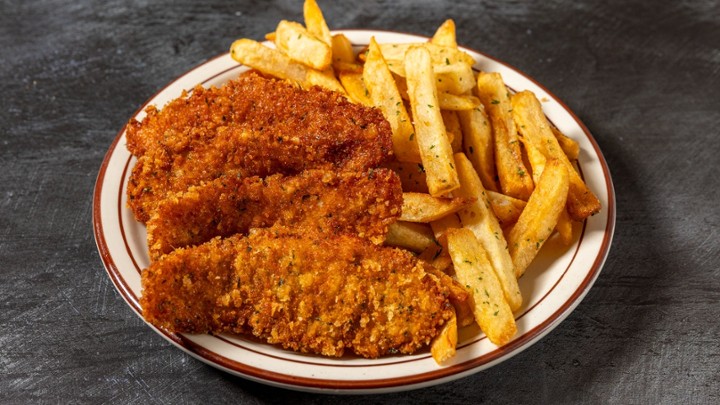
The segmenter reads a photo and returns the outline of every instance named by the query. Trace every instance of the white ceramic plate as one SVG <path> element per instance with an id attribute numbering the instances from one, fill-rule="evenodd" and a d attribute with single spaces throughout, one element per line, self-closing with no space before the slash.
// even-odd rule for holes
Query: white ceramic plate
<path id="1" fill-rule="evenodd" d="M 249 379 L 287 388 L 309 391 L 355 393 L 398 391 L 423 387 L 450 381 L 483 370 L 509 358 L 530 346 L 549 332 L 571 313 L 594 283 L 608 254 L 615 225 L 615 198 L 609 170 L 597 144 L 583 124 L 562 102 L 533 80 L 507 65 L 480 53 L 465 49 L 476 61 L 475 69 L 500 72 L 510 88 L 516 90 L 530 89 L 542 100 L 545 114 L 563 132 L 577 141 L 581 146 L 580 170 L 590 188 L 598 195 L 603 207 L 600 213 L 588 219 L 576 233 L 576 242 L 569 249 L 550 239 L 520 281 L 525 303 L 517 313 L 518 334 L 508 345 L 499 348 L 489 342 L 477 328 L 471 327 L 460 330 L 457 354 L 446 366 L 437 365 L 427 350 L 408 356 L 399 356 L 370 360 L 348 356 L 340 359 L 299 354 L 240 336 L 171 334 L 150 326 L 168 340 L 191 355 L 213 366 Z M 130 210 L 126 208 L 126 185 L 135 160 L 126 149 L 125 127 L 118 134 L 106 155 L 98 176 L 94 194 L 93 217 L 96 242 L 107 272 L 121 295 L 136 313 L 142 313 L 137 299 L 141 293 L 140 273 L 149 263 L 144 226 L 135 221 Z M 206 62 L 188 72 L 168 85 L 143 105 L 133 117 L 142 120 L 147 105 L 162 106 L 198 84 L 217 87 L 247 69 L 224 54 Z M 341 31 L 356 45 L 365 46 L 373 35 L 380 42 L 423 42 L 428 38 L 398 33 L 356 30 Z"/>

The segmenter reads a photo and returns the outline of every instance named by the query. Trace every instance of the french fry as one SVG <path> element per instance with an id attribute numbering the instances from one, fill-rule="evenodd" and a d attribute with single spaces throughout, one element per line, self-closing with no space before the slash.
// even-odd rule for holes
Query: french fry
<path id="1" fill-rule="evenodd" d="M 578 159 L 580 150 L 579 144 L 576 141 L 560 132 L 560 130 L 553 126 L 551 126 L 551 129 L 560 146 L 570 161 L 574 161 Z"/>
<path id="2" fill-rule="evenodd" d="M 352 44 L 348 38 L 343 34 L 337 34 L 332 36 L 331 41 L 332 54 L 332 58 L 333 64 L 340 62 L 356 65 L 355 60 L 355 56 Z"/>
<path id="3" fill-rule="evenodd" d="M 456 214 L 449 214 L 437 220 L 429 222 L 436 240 L 444 247 L 446 248 L 446 239 L 442 236 L 450 229 L 457 228 L 461 228 L 462 224 L 460 220 Z"/>
<path id="4" fill-rule="evenodd" d="M 488 190 L 486 192 L 489 198 L 490 204 L 498 220 L 501 227 L 506 227 L 507 225 L 514 224 L 519 218 L 527 203 L 524 201 L 499 193 Z"/>
<path id="5" fill-rule="evenodd" d="M 527 200 L 533 189 L 533 182 L 522 160 L 521 152 L 516 129 L 510 112 L 512 108 L 507 90 L 500 74 L 495 72 L 490 73 L 480 72 L 477 79 L 478 87 L 478 96 L 481 100 L 487 112 L 491 122 L 494 140 L 495 161 L 501 189 L 503 193 L 519 199 Z"/>
<path id="6" fill-rule="evenodd" d="M 451 93 L 447 92 L 438 92 L 438 99 L 441 109 L 448 110 L 458 111 L 467 110 L 471 110 L 475 108 L 480 104 L 480 100 L 473 96 L 463 96 L 455 95 Z"/>
<path id="7" fill-rule="evenodd" d="M 343 87 L 347 93 L 350 99 L 356 103 L 362 104 L 366 106 L 374 106 L 369 96 L 369 92 L 364 84 L 362 72 L 338 71 L 338 77 Z"/>
<path id="8" fill-rule="evenodd" d="M 541 178 L 520 217 L 510 232 L 508 239 L 509 252 L 515 267 L 515 275 L 520 278 L 557 225 L 558 219 L 565 207 L 569 189 L 569 175 L 566 166 L 556 159 L 547 161 Z"/>
<path id="9" fill-rule="evenodd" d="M 429 246 L 436 244 L 432 231 L 427 224 L 415 223 L 398 221 L 388 226 L 388 232 L 386 236 L 385 244 L 391 246 L 401 247 L 417 253 L 421 253 Z"/>
<path id="10" fill-rule="evenodd" d="M 445 110 L 441 110 L 441 113 L 446 130 L 451 143 L 451 147 L 454 153 L 458 152 L 462 150 L 463 135 L 459 119 L 456 111 Z"/>
<path id="11" fill-rule="evenodd" d="M 422 193 L 404 192 L 403 199 L 402 212 L 400 218 L 401 221 L 426 223 L 437 220 L 449 214 L 454 213 L 470 204 L 474 202 L 476 198 L 464 198 L 460 197 L 452 198 L 444 198 L 434 197 L 428 194 Z"/>
<path id="12" fill-rule="evenodd" d="M 331 36 L 330 31 L 321 10 L 315 0 L 305 0 L 303 7 L 303 11 L 305 23 L 308 32 L 329 46 L 333 46 L 333 42 Z"/>
<path id="13" fill-rule="evenodd" d="M 561 241 L 566 247 L 572 243 L 573 235 L 573 225 L 572 220 L 569 215 L 565 208 L 560 214 L 556 227 L 556 229 L 559 235 Z"/>
<path id="14" fill-rule="evenodd" d="M 455 22 L 451 19 L 447 19 L 444 23 L 440 25 L 431 39 L 431 43 L 442 46 L 453 48 L 457 48 L 456 31 Z"/>
<path id="15" fill-rule="evenodd" d="M 531 142 L 530 142 L 524 137 L 520 137 L 520 139 L 523 144 L 528 160 L 532 173 L 532 178 L 534 183 L 537 184 L 541 175 L 547 160 L 543 153 Z"/>
<path id="16" fill-rule="evenodd" d="M 471 66 L 475 63 L 474 59 L 468 54 L 453 47 L 443 46 L 431 43 L 385 43 L 380 45 L 380 49 L 385 59 L 389 61 L 402 61 L 406 59 L 406 54 L 410 49 L 420 47 L 425 48 L 429 53 L 433 67 L 437 66 L 442 68 L 442 66 L 448 66 L 461 63 Z"/>
<path id="17" fill-rule="evenodd" d="M 319 71 L 312 69 L 307 70 L 306 85 L 317 85 L 324 88 L 334 91 L 338 92 L 344 95 L 346 94 L 345 90 L 343 87 L 334 75 L 331 69 L 328 69 L 324 71 Z"/>
<path id="18" fill-rule="evenodd" d="M 464 94 L 475 87 L 475 79 L 471 65 L 463 63 L 457 63 L 457 64 L 442 66 L 436 71 L 435 78 L 438 91 L 460 95 Z"/>
<path id="19" fill-rule="evenodd" d="M 332 50 L 329 45 L 311 34 L 299 23 L 282 20 L 278 25 L 275 32 L 275 44 L 280 51 L 286 54 L 292 59 L 314 69 L 322 71 L 330 67 L 332 60 Z"/>
<path id="20" fill-rule="evenodd" d="M 514 311 L 520 308 L 522 302 L 522 298 L 516 278 L 513 264 L 502 229 L 492 209 L 487 195 L 477 174 L 469 160 L 461 152 L 455 155 L 456 166 L 461 182 L 461 187 L 455 191 L 454 195 L 470 198 L 477 198 L 474 204 L 460 210 L 458 214 L 464 227 L 471 230 L 488 255 L 493 269 L 501 285 L 510 308 Z"/>
<path id="21" fill-rule="evenodd" d="M 425 47 L 416 47 L 410 49 L 407 53 L 405 61 L 406 78 L 419 150 L 422 162 L 426 172 L 429 194 L 436 196 L 450 192 L 460 186 L 456 171 L 453 164 L 452 149 L 446 133 L 437 99 L 437 93 L 433 81 L 433 75 L 430 54 Z"/>
<path id="22" fill-rule="evenodd" d="M 463 136 L 463 147 L 466 155 L 478 173 L 485 189 L 493 191 L 499 191 L 496 179 L 496 174 L 493 137 L 491 127 L 483 105 L 482 104 L 472 110 L 466 111 L 458 111 L 457 114 L 461 125 Z"/>
<path id="23" fill-rule="evenodd" d="M 385 164 L 386 167 L 396 172 L 401 180 L 402 190 L 409 192 L 428 193 L 428 191 L 425 171 L 422 164 L 407 162 L 394 161 Z"/>
<path id="24" fill-rule="evenodd" d="M 463 228 L 449 230 L 447 234 L 448 250 L 453 261 L 457 280 L 472 292 L 474 304 L 473 309 L 475 320 L 491 342 L 499 346 L 508 343 L 517 332 L 517 328 L 512 311 L 505 298 L 504 292 L 488 259 L 487 254 L 470 229 Z"/>
<path id="25" fill-rule="evenodd" d="M 393 145 L 396 158 L 401 161 L 421 162 L 415 133 L 394 79 L 386 64 L 382 54 L 375 40 L 371 38 L 366 61 L 364 66 L 363 77 L 365 85 L 369 91 L 373 104 L 379 108 L 390 124 L 393 134 Z"/>
<path id="26" fill-rule="evenodd" d="M 267 47 L 256 41 L 248 39 L 238 39 L 231 46 L 231 57 L 241 63 L 266 74 L 274 76 L 282 79 L 291 80 L 304 85 L 307 81 L 308 72 L 310 68 L 291 59 L 286 55 L 277 50 Z"/>
<path id="27" fill-rule="evenodd" d="M 598 199 L 587 186 L 574 168 L 553 134 L 550 125 L 542 111 L 540 103 L 531 91 L 524 91 L 512 96 L 512 113 L 514 119 L 518 122 L 518 126 L 524 138 L 537 147 L 548 160 L 556 159 L 565 166 L 569 175 L 570 185 L 567 201 L 568 212 L 573 220 L 581 221 L 600 210 L 600 203 Z"/>
<path id="28" fill-rule="evenodd" d="M 455 312 L 453 311 L 452 317 L 445 323 L 437 336 L 433 340 L 431 344 L 431 353 L 433 358 L 438 364 L 442 364 L 451 358 L 456 355 L 456 348 L 458 335 L 457 328 L 457 320 Z"/>

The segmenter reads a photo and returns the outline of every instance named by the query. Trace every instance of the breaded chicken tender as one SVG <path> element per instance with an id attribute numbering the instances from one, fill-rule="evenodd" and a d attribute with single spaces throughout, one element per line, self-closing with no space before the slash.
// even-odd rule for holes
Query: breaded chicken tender
<path id="1" fill-rule="evenodd" d="M 379 110 L 351 103 L 340 94 L 315 87 L 306 91 L 286 82 L 262 77 L 254 73 L 248 73 L 218 88 L 195 88 L 191 94 L 172 101 L 161 110 L 149 106 L 144 120 L 129 122 L 126 135 L 128 148 L 138 159 L 128 184 L 128 203 L 138 221 L 147 222 L 158 203 L 172 192 L 182 191 L 231 172 L 242 177 L 297 173 L 309 169 L 364 172 L 385 162 L 392 156 L 391 128 Z"/>
<path id="2" fill-rule="evenodd" d="M 252 335 L 287 349 L 330 356 L 341 356 L 347 351 L 369 358 L 396 353 L 412 353 L 429 344 L 453 313 L 448 290 L 437 278 L 426 271 L 426 265 L 407 252 L 394 248 L 379 246 L 358 236 L 324 234 L 301 228 L 276 227 L 254 230 L 246 237 L 238 235 L 224 239 L 218 237 L 202 245 L 178 249 L 155 262 L 143 272 L 141 304 L 145 320 L 168 331 L 192 333 L 226 332 Z"/>
<path id="3" fill-rule="evenodd" d="M 400 216 L 403 200 L 400 180 L 394 172 L 388 169 L 371 169 L 366 172 L 344 172 L 340 173 L 318 170 L 305 171 L 295 176 L 274 175 L 266 178 L 252 177 L 245 178 L 229 175 L 173 195 L 160 202 L 154 214 L 147 224 L 147 233 L 150 255 L 153 260 L 177 248 L 200 244 L 218 236 L 230 236 L 236 233 L 247 233 L 250 228 L 270 227 L 276 223 L 289 226 L 309 227 L 316 231 L 329 233 L 348 232 L 369 239 L 378 244 L 383 242 L 389 225 Z"/>

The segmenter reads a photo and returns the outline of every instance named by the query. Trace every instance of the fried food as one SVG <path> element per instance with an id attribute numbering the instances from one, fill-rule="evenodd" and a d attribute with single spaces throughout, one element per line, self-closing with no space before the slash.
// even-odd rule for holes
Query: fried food
<path id="1" fill-rule="evenodd" d="M 225 239 L 217 238 L 197 247 L 178 249 L 153 264 L 142 273 L 143 292 L 141 302 L 145 319 L 155 325 L 170 331 L 196 333 L 217 332 L 250 333 L 273 344 L 297 351 L 339 357 L 347 350 L 368 358 L 395 353 L 411 353 L 429 344 L 453 315 L 453 308 L 448 298 L 448 289 L 425 270 L 426 265 L 406 251 L 376 245 L 365 239 L 350 235 L 327 235 L 304 229 L 275 227 L 253 231 L 248 237 L 235 236 Z"/>
<path id="2" fill-rule="evenodd" d="M 273 175 L 264 179 L 257 177 L 241 178 L 229 175 L 176 194 L 162 201 L 147 224 L 148 246 L 153 260 L 177 248 L 203 243 L 217 236 L 230 236 L 236 233 L 247 233 L 250 228 L 269 227 L 277 223 L 291 226 L 306 226 L 318 231 L 331 233 L 350 232 L 379 244 L 384 241 L 388 226 L 400 216 L 403 198 L 400 180 L 394 172 L 388 169 L 372 169 L 367 172 L 353 172 L 338 173 L 316 170 L 306 171 L 296 176 Z"/>
<path id="3" fill-rule="evenodd" d="M 157 203 L 171 192 L 183 191 L 194 185 L 213 180 L 233 170 L 242 177 L 271 175 L 276 173 L 295 174 L 307 169 L 319 169 L 363 172 L 388 160 L 392 155 L 392 143 L 390 127 L 380 111 L 351 103 L 341 95 L 318 88 L 303 90 L 283 81 L 264 78 L 256 74 L 247 74 L 219 88 L 204 89 L 198 86 L 191 95 L 171 101 L 162 111 L 149 107 L 143 122 L 131 122 L 127 128 L 128 149 L 139 158 L 128 183 L 128 204 L 139 221 L 146 223 Z"/>

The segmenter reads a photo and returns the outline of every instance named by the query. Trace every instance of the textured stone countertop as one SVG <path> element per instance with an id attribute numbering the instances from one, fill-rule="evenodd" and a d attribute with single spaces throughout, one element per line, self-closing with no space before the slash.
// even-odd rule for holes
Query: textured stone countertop
<path id="1" fill-rule="evenodd" d="M 301 22 L 303 1 L 136 1 L 0 0 L 0 335 L 0 403 L 338 403 L 648 403 L 720 403 L 720 164 L 720 4 L 716 1 L 655 2 L 651 1 L 404 1 L 320 2 L 332 28 L 370 28 L 430 35 L 447 17 L 456 20 L 459 43 L 505 61 L 543 84 L 568 105 L 593 133 L 610 167 L 617 196 L 617 226 L 610 254 L 597 282 L 574 312 L 552 332 L 522 353 L 487 370 L 442 385 L 396 394 L 342 397 L 288 391 L 237 378 L 191 358 L 147 327 L 120 297 L 104 269 L 94 242 L 92 222 L 93 189 L 101 162 L 115 136 L 135 110 L 172 79 L 227 49 L 236 37 L 261 38 L 282 18 Z"/>

